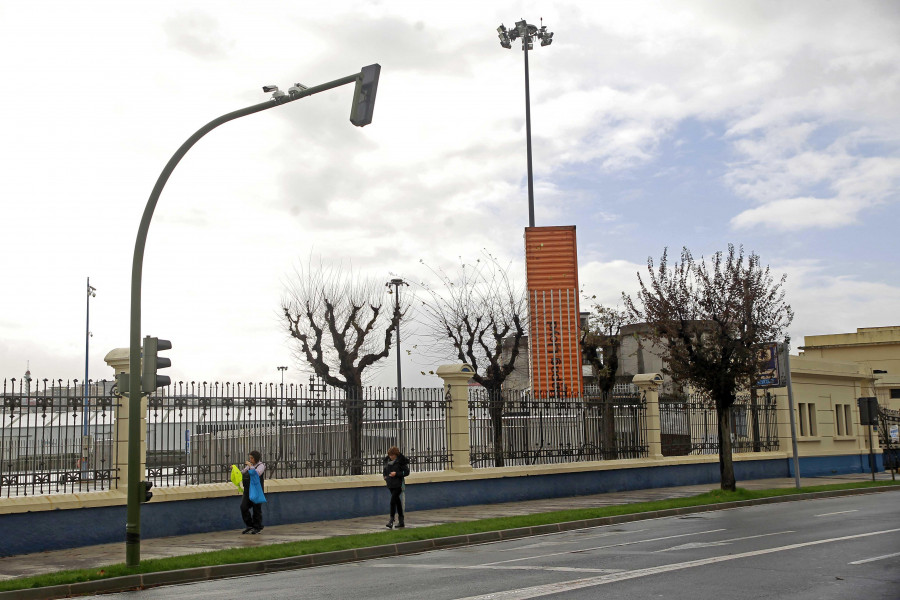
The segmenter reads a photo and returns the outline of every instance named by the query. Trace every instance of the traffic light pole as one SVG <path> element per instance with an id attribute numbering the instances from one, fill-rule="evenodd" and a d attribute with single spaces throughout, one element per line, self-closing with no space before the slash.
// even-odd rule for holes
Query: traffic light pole
<path id="1" fill-rule="evenodd" d="M 294 101 L 317 93 L 362 80 L 370 67 L 365 67 L 362 72 L 280 97 L 226 114 L 208 123 L 189 138 L 170 159 L 160 175 L 147 202 L 139 227 L 135 244 L 132 267 L 130 316 L 129 357 L 128 454 L 126 534 L 126 566 L 138 566 L 140 562 L 140 505 L 142 492 L 140 466 L 141 413 L 141 290 L 143 257 L 150 223 L 161 192 L 178 163 L 195 144 L 208 133 L 224 123 Z M 358 106 L 354 99 L 354 116 Z M 374 101 L 374 88 L 370 99 Z M 374 80 L 377 86 L 377 72 Z"/>

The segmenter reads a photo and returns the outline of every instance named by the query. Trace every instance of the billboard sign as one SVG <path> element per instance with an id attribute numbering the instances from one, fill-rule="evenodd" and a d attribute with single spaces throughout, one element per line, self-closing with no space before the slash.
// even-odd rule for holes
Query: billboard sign
<path id="1" fill-rule="evenodd" d="M 783 387 L 786 385 L 785 380 L 785 367 L 784 344 L 772 342 L 760 345 L 757 351 L 758 355 L 759 367 L 756 378 L 755 387 L 760 388 Z"/>

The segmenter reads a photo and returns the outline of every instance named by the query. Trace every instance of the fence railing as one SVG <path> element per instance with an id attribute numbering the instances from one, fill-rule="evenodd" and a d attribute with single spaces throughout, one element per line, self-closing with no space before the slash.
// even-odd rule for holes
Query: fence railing
<path id="1" fill-rule="evenodd" d="M 177 383 L 150 396 L 146 416 L 146 476 L 158 486 L 180 486 L 227 481 L 232 464 L 242 465 L 251 449 L 261 451 L 270 479 L 381 473 L 383 456 L 395 444 L 410 458 L 413 471 L 438 471 L 451 468 L 448 440 L 449 401 L 442 388 L 404 389 L 399 403 L 395 388 L 338 389 L 313 382 L 308 385 Z M 0 497 L 111 489 L 116 478 L 116 415 L 119 404 L 113 381 L 89 382 L 86 402 L 82 384 L 57 380 L 4 380 L 0 402 Z M 649 454 L 646 399 L 634 386 L 617 386 L 609 395 L 588 388 L 582 397 L 564 398 L 535 397 L 531 392 L 507 390 L 494 394 L 483 388 L 469 388 L 468 411 L 471 465 L 477 467 L 529 465 L 645 457 Z M 718 453 L 717 421 L 714 404 L 701 397 L 659 397 L 661 451 L 664 456 Z M 775 401 L 767 395 L 755 399 L 741 396 L 731 409 L 732 445 L 734 453 L 778 450 Z"/>
<path id="2" fill-rule="evenodd" d="M 691 396 L 686 398 L 659 396 L 661 451 L 664 456 L 680 456 L 704 454 L 719 454 L 718 432 L 718 421 L 714 402 L 702 396 Z M 738 397 L 730 412 L 732 451 L 736 453 L 758 452 L 778 450 L 779 444 L 777 432 L 776 407 L 774 398 L 768 395 L 761 396 L 755 399 L 748 395 Z"/>
<path id="3" fill-rule="evenodd" d="M 403 389 L 402 403 L 396 400 L 396 388 L 364 388 L 358 392 L 314 384 L 309 386 L 248 384 L 188 384 L 180 383 L 156 392 L 149 400 L 147 419 L 147 475 L 156 485 L 176 486 L 227 481 L 232 463 L 242 467 L 250 450 L 260 450 L 267 467 L 267 479 L 382 473 L 382 460 L 388 448 L 396 444 L 409 459 L 413 471 L 436 471 L 450 468 L 446 429 L 448 404 L 441 389 Z"/>
<path id="4" fill-rule="evenodd" d="M 887 408 L 883 406 L 879 406 L 878 413 L 878 436 L 883 455 L 883 460 L 885 469 L 890 470 L 900 469 L 900 411 Z"/>
<path id="5" fill-rule="evenodd" d="M 535 397 L 531 392 L 508 390 L 492 393 L 483 388 L 469 389 L 470 458 L 473 467 L 509 466 L 647 457 L 646 406 L 643 396 L 633 389 L 619 389 L 608 395 L 597 394 L 570 398 Z"/>
<path id="6" fill-rule="evenodd" d="M 110 489 L 116 476 L 114 457 L 116 442 L 115 418 L 118 399 L 113 392 L 114 381 L 88 381 L 86 399 L 84 385 L 75 380 L 65 383 L 61 380 L 13 380 L 4 380 L 0 400 L 0 497 L 25 496 Z"/>

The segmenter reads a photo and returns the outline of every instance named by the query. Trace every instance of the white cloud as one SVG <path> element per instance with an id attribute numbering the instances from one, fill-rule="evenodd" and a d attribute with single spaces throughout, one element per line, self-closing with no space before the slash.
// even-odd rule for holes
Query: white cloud
<path id="1" fill-rule="evenodd" d="M 542 17 L 556 34 L 553 45 L 530 54 L 538 222 L 556 222 L 579 210 L 593 218 L 577 223 L 582 244 L 582 284 L 613 304 L 642 269 L 609 242 L 610 225 L 642 242 L 640 254 L 659 254 L 656 237 L 644 231 L 640 202 L 588 206 L 592 193 L 575 180 L 586 170 L 618 175 L 658 161 L 678 125 L 690 120 L 729 131 L 724 140 L 735 153 L 697 171 L 724 165 L 736 197 L 722 220 L 703 223 L 701 245 L 730 223 L 742 232 L 785 224 L 794 229 L 864 223 L 873 208 L 897 201 L 898 12 L 886 3 L 836 4 L 822 10 L 808 3 L 561 3 L 538 7 L 460 2 L 450 12 L 416 2 L 334 4 L 306 2 L 260 8 L 250 4 L 182 2 L 177 6 L 89 1 L 75 5 L 4 4 L 0 11 L 0 52 L 11 58 L 0 88 L 6 108 L 0 118 L 0 159 L 8 167 L 0 184 L 0 257 L 5 293 L 0 296 L 0 377 L 19 373 L 30 357 L 33 372 L 76 374 L 83 368 L 84 278 L 89 275 L 100 290 L 92 305 L 91 373 L 104 373 L 103 354 L 127 342 L 129 276 L 134 233 L 149 192 L 166 161 L 188 136 L 216 116 L 266 99 L 259 86 L 324 83 L 377 61 L 384 65 L 373 126 L 358 130 L 347 123 L 351 90 L 347 86 L 227 124 L 197 143 L 174 172 L 154 215 L 144 266 L 144 332 L 172 338 L 175 378 L 273 378 L 291 356 L 276 313 L 287 272 L 311 251 L 353 263 L 376 277 L 419 275 L 418 259 L 440 266 L 485 248 L 521 266 L 526 206 L 522 52 L 501 50 L 492 29 L 502 21 Z M 855 282 L 835 279 L 834 291 Z M 879 316 L 880 305 L 861 305 Z"/>

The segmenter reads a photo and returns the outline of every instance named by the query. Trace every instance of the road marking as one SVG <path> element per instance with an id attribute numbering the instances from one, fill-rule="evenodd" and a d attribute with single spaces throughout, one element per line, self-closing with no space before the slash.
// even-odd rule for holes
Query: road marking
<path id="1" fill-rule="evenodd" d="M 616 573 L 624 571 L 624 569 L 613 569 L 549 566 L 502 565 L 493 566 L 485 565 L 458 565 L 436 564 L 415 564 L 393 563 L 374 563 L 366 566 L 370 567 L 387 568 L 418 568 L 431 570 L 436 569 L 493 570 L 513 570 L 544 571 L 569 572 L 602 573 Z"/>
<path id="2" fill-rule="evenodd" d="M 603 538 L 625 534 L 631 534 L 646 531 L 648 529 L 637 529 L 639 530 L 619 531 L 612 531 L 594 535 L 583 535 L 579 538 L 565 541 L 545 541 L 533 543 L 512 548 L 499 549 L 497 552 L 513 552 L 518 550 L 538 548 L 539 547 L 556 546 L 568 544 L 579 543 L 589 539 Z M 548 535 L 558 535 L 558 533 L 553 533 Z"/>
<path id="3" fill-rule="evenodd" d="M 456 600 L 524 600 L 612 583 L 632 579 L 701 566 L 817 545 L 899 532 L 900 528 L 819 540 L 747 552 L 653 567 L 563 582 L 529 587 L 461 598 Z"/>
<path id="4" fill-rule="evenodd" d="M 495 565 L 526 560 L 536 559 L 566 554 L 571 554 L 582 553 L 602 549 L 624 546 L 642 543 L 683 537 L 725 531 L 725 529 L 714 529 L 700 532 L 675 535 L 621 543 L 575 550 L 552 553 L 548 554 L 531 556 L 488 563 L 485 565 Z"/>
<path id="5" fill-rule="evenodd" d="M 852 510 L 848 510 L 829 513 L 819 514 L 820 515 L 815 515 L 815 517 L 819 517 L 830 516 L 834 515 L 850 513 L 854 512 L 858 512 L 857 508 Z"/>
<path id="6" fill-rule="evenodd" d="M 729 539 L 709 542 L 693 542 L 666 549 L 655 551 L 658 552 L 667 552 L 669 551 L 719 546 L 730 544 L 731 542 L 783 534 L 796 532 L 792 530 L 770 533 Z"/>
<path id="7" fill-rule="evenodd" d="M 874 557 L 851 562 L 847 564 L 853 565 L 857 565 L 889 558 L 900 556 L 900 552 L 896 553 Z"/>

